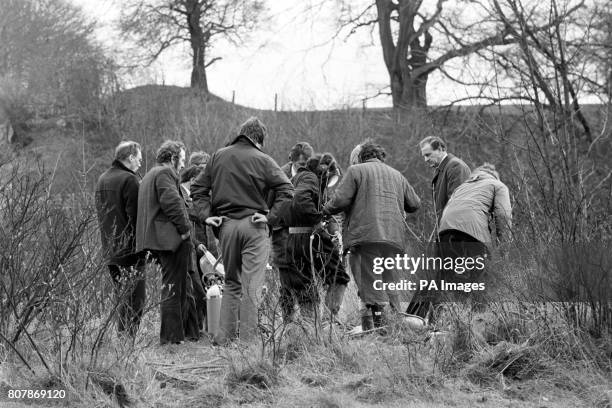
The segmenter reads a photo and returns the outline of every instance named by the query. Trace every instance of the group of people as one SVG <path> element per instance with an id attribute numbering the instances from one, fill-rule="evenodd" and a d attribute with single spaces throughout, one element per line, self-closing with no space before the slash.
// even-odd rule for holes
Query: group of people
<path id="1" fill-rule="evenodd" d="M 193 153 L 185 170 L 186 148 L 181 142 L 166 141 L 157 150 L 156 163 L 141 180 L 137 173 L 142 161 L 141 146 L 135 142 L 122 142 L 117 146 L 112 166 L 100 177 L 96 189 L 96 200 L 104 253 L 117 293 L 128 293 L 118 305 L 118 330 L 134 336 L 141 318 L 145 296 L 144 266 L 150 256 L 161 265 L 162 277 L 160 342 L 164 344 L 199 338 L 205 311 L 205 296 L 197 260 L 204 250 L 218 248 L 226 272 L 219 328 L 213 339 L 214 344 L 225 345 L 236 339 L 247 341 L 258 333 L 258 313 L 268 261 L 276 267 L 280 283 L 279 299 L 284 321 L 296 319 L 296 304 L 303 318 L 316 318 L 320 308 L 320 288 L 326 287 L 325 305 L 333 315 L 339 311 L 345 289 L 350 280 L 345 259 L 354 278 L 362 305 L 361 322 L 364 330 L 384 326 L 388 308 L 400 311 L 398 292 L 375 289 L 374 259 L 404 254 L 409 246 L 406 214 L 417 211 L 422 203 L 414 189 L 402 174 L 385 163 L 386 153 L 382 146 L 368 139 L 351 151 L 350 164 L 344 175 L 332 153 L 316 153 L 308 142 L 299 142 L 291 149 L 288 163 L 281 167 L 262 150 L 268 130 L 258 118 L 249 118 L 241 127 L 237 135 L 228 145 L 209 156 L 202 152 Z M 489 231 L 488 216 L 495 217 L 498 236 L 505 236 L 511 220 L 508 190 L 492 165 L 486 164 L 473 171 L 461 160 L 446 152 L 446 144 L 439 137 L 429 137 L 420 142 L 422 156 L 435 170 L 432 187 L 436 218 L 435 239 L 446 252 L 450 247 L 453 256 L 465 255 L 465 248 L 456 246 L 458 242 L 477 242 L 477 251 L 485 251 L 493 241 Z M 406 313 L 428 316 L 436 301 L 417 292 Z M 399 277 L 391 268 L 382 273 L 382 281 L 392 282 Z"/>

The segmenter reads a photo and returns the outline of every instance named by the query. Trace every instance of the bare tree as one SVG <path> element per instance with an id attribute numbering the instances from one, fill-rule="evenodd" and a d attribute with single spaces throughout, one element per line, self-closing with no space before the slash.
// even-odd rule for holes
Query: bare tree
<path id="1" fill-rule="evenodd" d="M 23 93 L 27 94 L 23 103 L 41 110 L 65 113 L 81 113 L 82 109 L 97 100 L 104 84 L 105 66 L 109 61 L 92 38 L 94 25 L 88 22 L 79 8 L 64 0 L 0 0 L 0 78 L 4 79 L 0 84 L 0 99 L 6 99 L 7 107 L 11 112 L 17 94 Z"/>
<path id="2" fill-rule="evenodd" d="M 186 42 L 190 45 L 192 60 L 191 86 L 208 92 L 206 68 L 221 58 L 209 56 L 209 52 L 216 39 L 223 38 L 237 44 L 243 41 L 243 36 L 256 27 L 264 9 L 264 0 L 157 0 L 151 1 L 130 0 L 124 1 L 120 23 L 121 30 L 126 37 L 135 41 L 147 63 L 153 62 L 166 50 L 175 45 Z"/>
<path id="3" fill-rule="evenodd" d="M 477 55 L 482 50 L 506 46 L 517 43 L 518 39 L 512 35 L 511 22 L 499 18 L 493 1 L 470 0 L 459 2 L 453 2 L 446 0 L 437 0 L 435 4 L 421 0 L 371 0 L 360 2 L 360 7 L 342 0 L 338 0 L 342 5 L 339 34 L 344 29 L 349 28 L 352 34 L 357 28 L 377 26 L 385 64 L 389 75 L 389 82 L 394 108 L 407 108 L 427 105 L 426 87 L 430 74 L 439 69 L 446 75 L 450 75 L 443 69 L 446 64 L 453 59 Z M 537 20 L 527 21 L 534 33 L 554 25 L 554 21 L 541 21 Z M 562 20 L 576 11 L 579 6 L 575 6 L 558 15 L 558 19 Z"/>
<path id="4" fill-rule="evenodd" d="M 602 0 L 599 5 L 597 3 L 592 11 L 593 21 L 592 27 L 593 33 L 590 43 L 587 49 L 596 67 L 595 78 L 593 85 L 596 93 L 604 93 L 607 97 L 607 103 L 612 102 L 612 4 Z"/>

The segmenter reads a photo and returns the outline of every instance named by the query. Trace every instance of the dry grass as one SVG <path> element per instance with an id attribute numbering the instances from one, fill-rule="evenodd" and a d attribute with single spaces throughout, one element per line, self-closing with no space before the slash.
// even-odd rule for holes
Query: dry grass
<path id="1" fill-rule="evenodd" d="M 12 388 L 66 388 L 68 399 L 52 403 L 69 407 L 117 407 L 117 385 L 121 385 L 133 407 L 235 407 L 239 406 L 312 407 L 567 407 L 609 407 L 612 389 L 612 342 L 608 333 L 598 337 L 568 318 L 567 310 L 585 305 L 536 302 L 529 288 L 536 282 L 540 252 L 530 251 L 539 235 L 529 230 L 532 209 L 523 201 L 528 187 L 523 183 L 537 168 L 525 174 L 511 156 L 508 145 L 498 143 L 497 125 L 510 145 L 524 143 L 517 117 L 496 118 L 472 112 L 437 112 L 432 115 L 416 112 L 404 122 L 398 124 L 390 111 L 280 112 L 258 111 L 214 100 L 204 101 L 199 94 L 179 88 L 151 87 L 134 90 L 108 102 L 106 121 L 95 130 L 72 122 L 67 129 L 34 130 L 32 143 L 22 154 L 39 155 L 55 175 L 51 192 L 72 192 L 76 183 L 86 191 L 110 162 L 111 149 L 122 137 L 138 140 L 145 148 L 145 169 L 152 167 L 153 152 L 164 138 L 183 139 L 190 148 L 212 151 L 223 145 L 242 120 L 255 113 L 267 123 L 271 134 L 266 149 L 278 162 L 284 162 L 289 148 L 298 140 L 310 140 L 317 150 L 333 151 L 345 167 L 351 147 L 366 137 L 376 137 L 390 151 L 389 163 L 403 172 L 424 200 L 422 212 L 409 220 L 418 236 L 428 236 L 432 228 L 428 199 L 430 176 L 417 154 L 415 144 L 427 133 L 435 132 L 446 136 L 451 150 L 472 165 L 488 160 L 501 161 L 503 174 L 512 190 L 517 192 L 517 218 L 521 234 L 515 240 L 523 245 L 494 265 L 500 279 L 497 283 L 500 296 L 483 311 L 474 314 L 463 306 L 445 307 L 439 326 L 449 334 L 432 338 L 427 332 L 415 332 L 405 327 L 399 318 L 392 318 L 387 336 L 370 335 L 351 339 L 336 327 L 331 336 L 326 328 L 317 338 L 308 324 L 286 326 L 277 339 L 275 334 L 261 337 L 274 343 L 244 345 L 220 349 L 212 347 L 207 339 L 178 346 L 158 346 L 159 319 L 156 304 L 159 294 L 159 273 L 153 269 L 148 271 L 149 308 L 134 344 L 116 338 L 111 326 L 104 337 L 95 366 L 89 366 L 92 343 L 85 341 L 70 363 L 57 358 L 65 344 L 42 326 L 35 337 L 43 356 L 60 375 L 53 377 L 41 366 L 34 350 L 24 341 L 17 345 L 33 365 L 33 372 L 24 369 L 13 352 L 0 344 L 0 406 L 45 405 L 49 401 L 7 401 L 6 392 Z M 355 288 L 351 283 L 338 318 L 348 326 L 359 323 L 359 303 Z M 96 332 L 104 318 L 88 323 L 87 331 Z M 104 310 L 103 300 L 97 307 Z"/>
<path id="2" fill-rule="evenodd" d="M 449 362 L 451 368 L 441 369 L 435 343 L 424 340 L 423 334 L 402 329 L 400 322 L 394 322 L 388 336 L 371 335 L 356 339 L 340 337 L 331 342 L 304 341 L 292 359 L 282 359 L 276 367 L 257 343 L 226 348 L 214 348 L 205 338 L 199 342 L 168 346 L 157 346 L 157 313 L 149 312 L 134 346 L 128 345 L 111 336 L 101 352 L 100 367 L 106 367 L 104 375 L 122 385 L 133 406 L 177 407 L 250 406 L 341 407 L 458 407 L 480 406 L 485 407 L 564 407 L 570 405 L 580 407 L 604 407 L 610 391 L 610 372 L 601 371 L 588 364 L 573 368 L 549 357 L 538 346 L 501 342 L 494 346 L 484 345 L 462 366 Z M 55 406 L 118 406 L 117 397 L 106 394 L 101 386 L 84 386 L 85 370 L 71 366 L 62 381 L 53 385 L 67 390 L 69 397 Z M 0 386 L 4 394 L 10 388 L 50 387 L 50 379 L 37 367 L 35 375 L 22 368 L 10 357 L 6 357 L 0 372 Z M 286 336 L 281 346 L 282 350 L 292 349 L 288 346 L 296 343 L 300 328 Z M 118 358 L 129 354 L 129 360 Z"/>

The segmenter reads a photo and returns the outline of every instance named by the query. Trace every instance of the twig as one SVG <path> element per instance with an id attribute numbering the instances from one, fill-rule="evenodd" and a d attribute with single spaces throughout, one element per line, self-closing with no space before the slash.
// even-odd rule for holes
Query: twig
<path id="1" fill-rule="evenodd" d="M 0 332 L 0 336 L 3 340 L 3 341 L 7 343 L 11 349 L 15 352 L 20 359 L 32 373 L 36 373 L 34 371 L 25 359 L 12 343 Z"/>

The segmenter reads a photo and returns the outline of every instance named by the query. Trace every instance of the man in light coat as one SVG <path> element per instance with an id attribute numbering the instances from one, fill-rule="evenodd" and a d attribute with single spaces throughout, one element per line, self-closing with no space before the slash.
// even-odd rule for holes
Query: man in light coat
<path id="1" fill-rule="evenodd" d="M 499 180 L 499 175 L 494 165 L 486 163 L 473 171 L 467 181 L 458 187 L 450 198 L 442 215 L 438 232 L 440 239 L 438 246 L 438 256 L 444 259 L 450 258 L 455 259 L 461 258 L 465 259 L 481 257 L 485 259 L 490 250 L 497 242 L 509 239 L 510 230 L 512 226 L 511 206 L 508 187 Z M 486 269 L 481 267 L 477 268 L 456 267 L 452 269 L 443 269 L 441 278 L 446 282 L 484 283 Z M 491 235 L 490 224 L 492 218 L 495 228 L 495 236 Z M 485 296 L 476 296 L 480 298 Z"/>
<path id="2" fill-rule="evenodd" d="M 394 257 L 398 254 L 404 254 L 408 246 L 407 233 L 406 213 L 415 212 L 420 206 L 420 200 L 411 185 L 400 172 L 385 164 L 386 153 L 381 146 L 370 141 L 362 142 L 359 154 L 360 163 L 349 167 L 333 198 L 323 209 L 323 214 L 328 215 L 344 212 L 346 216 L 343 239 L 350 251 L 350 267 L 357 285 L 362 305 L 362 329 L 367 330 L 383 326 L 385 322 L 385 305 L 390 304 L 396 311 L 399 306 L 399 297 L 390 292 L 374 289 L 374 281 L 380 279 L 373 271 L 374 257 Z M 385 270 L 382 274 L 382 282 L 399 282 L 396 270 Z"/>

